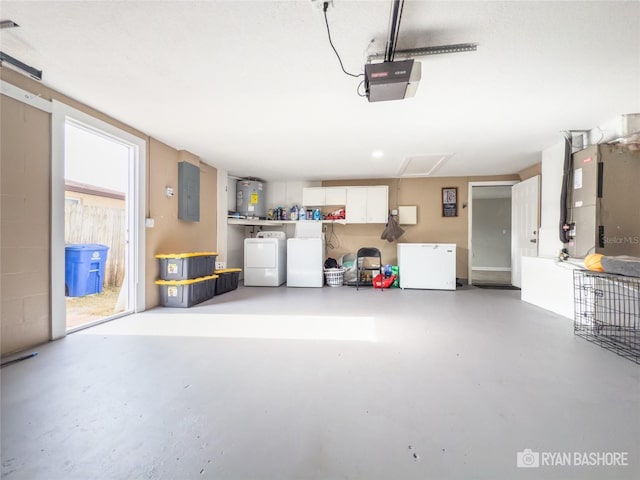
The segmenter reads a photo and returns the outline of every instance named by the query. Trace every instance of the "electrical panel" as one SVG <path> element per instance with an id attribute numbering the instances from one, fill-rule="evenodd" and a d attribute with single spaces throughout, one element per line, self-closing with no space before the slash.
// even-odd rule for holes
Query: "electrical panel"
<path id="1" fill-rule="evenodd" d="M 189 221 L 198 222 L 200 215 L 200 168 L 188 162 L 178 162 L 178 218 L 182 220 Z"/>

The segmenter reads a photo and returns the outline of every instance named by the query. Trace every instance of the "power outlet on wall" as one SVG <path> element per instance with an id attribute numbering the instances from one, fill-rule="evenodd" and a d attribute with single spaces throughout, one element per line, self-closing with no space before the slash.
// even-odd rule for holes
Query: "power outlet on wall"
<path id="1" fill-rule="evenodd" d="M 221 270 L 225 268 L 225 262 L 215 262 L 215 269 L 217 270 Z"/>

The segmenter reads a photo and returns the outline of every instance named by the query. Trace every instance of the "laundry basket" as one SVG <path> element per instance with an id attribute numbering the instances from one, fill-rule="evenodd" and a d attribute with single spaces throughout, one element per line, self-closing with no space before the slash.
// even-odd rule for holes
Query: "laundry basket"
<path id="1" fill-rule="evenodd" d="M 343 286 L 344 268 L 329 268 L 324 270 L 327 285 L 332 287 L 336 287 Z"/>

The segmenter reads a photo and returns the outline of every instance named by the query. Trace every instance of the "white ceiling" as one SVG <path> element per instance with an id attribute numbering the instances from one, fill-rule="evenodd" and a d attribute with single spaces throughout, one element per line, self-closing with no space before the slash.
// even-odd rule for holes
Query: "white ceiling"
<path id="1" fill-rule="evenodd" d="M 43 71 L 43 83 L 104 112 L 176 148 L 190 150 L 207 162 L 237 175 L 268 179 L 309 180 L 396 177 L 409 158 L 452 155 L 433 172 L 434 176 L 512 174 L 539 161 L 541 150 L 561 140 L 560 130 L 592 128 L 621 114 L 640 112 L 640 1 L 451 2 L 406 1 L 400 32 L 398 49 L 453 43 L 479 42 L 478 52 L 422 57 L 422 79 L 415 97 L 401 101 L 369 103 L 355 93 L 360 80 L 344 75 L 328 42 L 322 13 L 308 1 L 130 1 L 124 2 L 2 1 L 1 18 L 16 21 L 21 27 L 1 30 L 1 50 Z M 348 71 L 361 73 L 368 43 L 374 38 L 373 51 L 383 50 L 387 31 L 390 1 L 335 1 L 328 13 L 332 37 Z M 371 158 L 374 149 L 385 152 L 381 159 Z"/>

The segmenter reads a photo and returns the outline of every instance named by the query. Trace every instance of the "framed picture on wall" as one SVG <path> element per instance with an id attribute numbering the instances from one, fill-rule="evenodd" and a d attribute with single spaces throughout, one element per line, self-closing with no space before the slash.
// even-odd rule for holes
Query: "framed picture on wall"
<path id="1" fill-rule="evenodd" d="M 443 187 L 442 190 L 442 217 L 457 217 L 457 187 Z"/>

